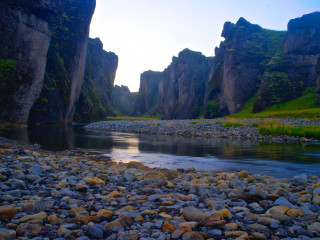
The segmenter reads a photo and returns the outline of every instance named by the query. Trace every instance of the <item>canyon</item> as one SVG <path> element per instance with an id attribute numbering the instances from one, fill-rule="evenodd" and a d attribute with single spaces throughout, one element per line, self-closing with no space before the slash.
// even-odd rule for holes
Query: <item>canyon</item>
<path id="1" fill-rule="evenodd" d="M 181 51 L 161 73 L 150 70 L 142 73 L 140 77 L 140 88 L 138 93 L 131 93 L 126 86 L 114 86 L 119 57 L 114 53 L 105 51 L 103 44 L 99 38 L 93 39 L 89 38 L 90 22 L 95 9 L 95 0 L 41 1 L 7 1 L 0 2 L 0 78 L 0 123 L 13 125 L 26 124 L 34 125 L 43 124 L 69 124 L 73 122 L 86 123 L 105 120 L 107 116 L 125 115 L 130 116 L 148 116 L 163 119 L 179 119 L 214 118 L 238 113 L 249 100 L 253 102 L 252 112 L 260 112 L 271 106 L 300 97 L 306 89 L 313 87 L 319 104 L 320 93 L 320 12 L 311 13 L 289 21 L 287 31 L 277 31 L 265 29 L 242 18 L 235 23 L 225 22 L 221 36 L 225 39 L 215 50 L 214 57 L 206 57 L 200 52 L 193 51 L 187 48 Z"/>

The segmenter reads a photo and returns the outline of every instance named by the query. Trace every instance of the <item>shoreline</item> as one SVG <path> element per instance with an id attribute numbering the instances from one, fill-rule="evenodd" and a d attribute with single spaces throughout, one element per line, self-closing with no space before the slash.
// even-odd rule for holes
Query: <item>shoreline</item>
<path id="1" fill-rule="evenodd" d="M 33 146 L 0 143 L 0 238 L 7 239 L 68 239 L 86 240 L 91 239 L 223 239 L 298 239 L 320 239 L 320 176 L 307 176 L 302 174 L 289 179 L 277 179 L 273 177 L 256 174 L 250 175 L 245 171 L 222 173 L 215 173 L 185 169 L 170 170 L 163 168 L 151 168 L 138 162 L 119 164 L 113 162 L 109 159 L 74 151 L 55 152 L 37 149 Z"/>
<path id="2" fill-rule="evenodd" d="M 296 142 L 319 142 L 319 140 L 302 137 L 296 137 L 284 135 L 274 136 L 263 136 L 258 133 L 258 128 L 253 126 L 252 125 L 262 122 L 275 121 L 279 121 L 286 125 L 306 126 L 309 125 L 320 125 L 320 120 L 294 119 L 236 119 L 235 122 L 244 125 L 242 126 L 238 126 L 224 127 L 223 125 L 228 119 L 220 118 L 222 119 L 205 119 L 183 120 L 143 120 L 135 121 L 125 120 L 109 121 L 97 122 L 86 125 L 84 129 L 88 131 L 111 132 L 121 132 L 142 134 L 165 135 L 191 137 L 218 138 L 235 139 L 244 139 L 252 141 L 279 142 L 277 143 Z"/>

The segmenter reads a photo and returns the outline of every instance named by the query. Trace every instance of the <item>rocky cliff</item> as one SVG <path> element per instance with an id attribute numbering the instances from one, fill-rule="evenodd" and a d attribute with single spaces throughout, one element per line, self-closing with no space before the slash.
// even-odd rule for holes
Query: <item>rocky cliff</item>
<path id="1" fill-rule="evenodd" d="M 263 75 L 261 85 L 254 103 L 253 112 L 258 112 L 270 106 L 294 99 L 300 96 L 306 88 L 316 85 L 316 67 L 320 53 L 320 12 L 316 12 L 291 20 L 288 24 L 288 30 L 283 45 L 283 49 L 279 50 L 267 65 L 265 73 Z"/>
<path id="2" fill-rule="evenodd" d="M 316 84 L 316 94 L 318 105 L 320 105 L 320 58 L 319 56 L 316 68 L 317 75 Z"/>
<path id="3" fill-rule="evenodd" d="M 86 52 L 88 43 L 89 29 L 91 18 L 95 8 L 95 0 L 68 0 L 61 2 L 61 7 L 59 10 L 59 16 L 58 23 L 49 25 L 51 30 L 51 40 L 47 56 L 47 61 L 43 88 L 39 98 L 32 108 L 29 118 L 29 123 L 61 123 L 66 124 L 71 122 L 75 109 L 75 105 L 78 100 L 84 77 L 86 58 Z"/>
<path id="4" fill-rule="evenodd" d="M 50 26 L 57 23 L 60 7 L 59 1 L 18 0 L 2 0 L 0 3 L 0 123 L 22 124 L 27 122 L 30 110 L 35 100 L 38 98 L 42 88 L 46 63 L 46 57 L 51 39 L 51 34 L 52 30 Z"/>
<path id="5" fill-rule="evenodd" d="M 102 42 L 98 39 L 89 39 L 87 52 L 87 56 L 85 73 L 84 84 L 81 90 L 79 100 L 76 105 L 76 109 L 73 121 L 78 122 L 84 122 L 86 123 L 106 119 L 107 115 L 114 115 L 111 99 L 112 97 L 112 91 L 118 64 L 118 56 L 111 52 L 104 51 Z"/>
<path id="6" fill-rule="evenodd" d="M 122 86 L 115 85 L 113 89 L 113 91 L 112 96 L 113 94 L 112 100 L 113 106 L 117 115 L 122 115 L 131 116 L 133 113 L 134 108 L 136 100 L 137 100 L 137 93 L 131 92 L 130 91 L 128 87 L 126 86 L 120 85 Z"/>
<path id="7" fill-rule="evenodd" d="M 225 22 L 222 35 L 225 39 L 215 51 L 215 57 L 212 64 L 207 84 L 204 108 L 204 116 L 207 118 L 222 116 L 238 112 L 249 99 L 253 97 L 258 90 L 260 86 L 262 76 L 265 70 L 266 65 L 274 55 L 281 47 L 285 32 L 268 30 L 264 29 L 257 25 L 250 23 L 241 17 L 236 24 Z"/>
<path id="8" fill-rule="evenodd" d="M 140 79 L 140 86 L 139 91 L 135 105 L 133 115 L 137 116 L 141 116 L 147 114 L 149 113 L 147 112 L 153 111 L 157 104 L 158 96 L 159 84 L 161 76 L 162 73 L 149 70 L 141 74 Z"/>
<path id="9" fill-rule="evenodd" d="M 211 59 L 206 57 L 199 52 L 192 51 L 187 48 L 179 53 L 178 57 L 173 57 L 172 62 L 163 72 L 159 83 L 158 103 L 155 113 L 161 114 L 164 119 L 184 119 L 197 118 L 201 113 L 205 92 L 205 86 L 210 67 L 209 69 Z"/>

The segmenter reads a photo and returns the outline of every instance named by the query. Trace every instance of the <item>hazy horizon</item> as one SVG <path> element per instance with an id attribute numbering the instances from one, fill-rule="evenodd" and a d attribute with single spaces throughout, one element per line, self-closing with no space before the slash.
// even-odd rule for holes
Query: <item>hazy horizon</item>
<path id="1" fill-rule="evenodd" d="M 186 48 L 201 52 L 206 56 L 214 56 L 214 49 L 224 39 L 220 36 L 225 22 L 229 21 L 235 23 L 241 17 L 264 28 L 275 30 L 286 30 L 289 20 L 319 10 L 320 6 L 319 0 L 302 0 L 282 1 L 270 0 L 266 1 L 244 0 L 240 2 L 236 0 L 228 0 L 223 3 L 211 0 L 164 0 L 160 1 L 152 0 L 145 1 L 141 0 L 120 0 L 116 1 L 106 0 L 97 0 L 97 4 L 91 25 L 90 37 L 94 38 L 99 37 L 103 43 L 105 51 L 111 51 L 118 55 L 119 59 L 118 69 L 114 85 L 125 85 L 129 87 L 130 91 L 135 92 L 139 90 L 140 76 L 142 72 L 150 70 L 157 71 L 163 71 L 171 62 L 172 56 L 177 56 L 179 52 Z"/>

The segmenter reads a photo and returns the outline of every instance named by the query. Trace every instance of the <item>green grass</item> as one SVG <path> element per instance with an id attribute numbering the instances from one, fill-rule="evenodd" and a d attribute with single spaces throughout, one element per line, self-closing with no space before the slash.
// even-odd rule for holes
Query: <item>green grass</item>
<path id="1" fill-rule="evenodd" d="M 300 98 L 295 99 L 291 101 L 276 105 L 273 106 L 259 113 L 252 114 L 252 108 L 254 103 L 255 97 L 254 97 L 247 102 L 239 113 L 230 116 L 228 117 L 235 118 L 295 118 L 316 119 L 320 119 L 320 108 L 317 104 L 317 101 L 314 88 L 313 87 L 307 89 Z"/>
<path id="2" fill-rule="evenodd" d="M 244 124 L 240 122 L 239 122 L 235 119 L 226 119 L 226 120 L 223 125 L 223 128 L 232 127 L 239 127 L 244 126 Z"/>
<path id="3" fill-rule="evenodd" d="M 110 121 L 125 120 L 137 121 L 142 120 L 158 120 L 154 118 L 144 117 L 137 117 L 121 116 L 117 116 L 115 117 L 107 117 L 107 121 Z"/>
<path id="4" fill-rule="evenodd" d="M 271 135 L 271 136 L 284 135 L 292 136 L 297 137 L 302 137 L 320 139 L 320 126 L 318 125 L 302 126 L 301 127 L 297 126 L 293 126 L 287 125 L 289 126 L 285 126 L 280 122 L 273 121 L 275 122 L 263 123 L 259 124 L 258 129 L 259 127 L 259 134 L 266 136 Z"/>

